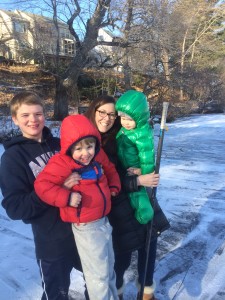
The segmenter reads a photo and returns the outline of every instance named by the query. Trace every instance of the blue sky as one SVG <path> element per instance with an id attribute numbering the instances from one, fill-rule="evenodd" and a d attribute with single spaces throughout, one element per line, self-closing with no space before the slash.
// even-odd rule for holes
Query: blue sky
<path id="1" fill-rule="evenodd" d="M 41 14 L 42 11 L 42 14 L 48 16 L 48 14 L 45 14 L 46 12 L 47 11 L 39 8 L 38 8 L 37 4 L 34 0 L 33 2 L 34 3 L 30 5 L 29 6 L 28 1 L 24 1 L 18 0 L 19 1 L 13 0 L 2 0 L 0 4 L 0 9 L 9 10 L 13 10 L 17 9 L 19 10 L 23 10 L 34 13 Z M 33 1 L 29 1 L 29 3 L 31 2 Z"/>

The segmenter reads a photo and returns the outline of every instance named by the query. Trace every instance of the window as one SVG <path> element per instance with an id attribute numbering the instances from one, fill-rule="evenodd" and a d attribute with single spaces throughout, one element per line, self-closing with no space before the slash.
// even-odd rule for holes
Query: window
<path id="1" fill-rule="evenodd" d="M 26 25 L 23 23 L 21 23 L 17 21 L 15 22 L 14 23 L 14 27 L 15 31 L 19 33 L 23 33 L 26 32 Z"/>
<path id="2" fill-rule="evenodd" d="M 62 38 L 66 38 L 71 39 L 72 37 L 72 36 L 68 30 L 66 29 L 60 29 L 60 34 Z"/>
<path id="3" fill-rule="evenodd" d="M 71 40 L 64 40 L 64 53 L 68 55 L 73 55 L 75 52 L 74 42 Z"/>
<path id="4" fill-rule="evenodd" d="M 20 41 L 19 45 L 19 49 L 24 49 L 28 48 L 28 44 L 27 46 L 26 42 L 22 41 Z"/>

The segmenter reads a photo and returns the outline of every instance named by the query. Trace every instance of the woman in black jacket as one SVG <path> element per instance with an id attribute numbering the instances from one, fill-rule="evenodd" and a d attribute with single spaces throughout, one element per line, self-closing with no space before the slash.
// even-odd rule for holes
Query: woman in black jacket
<path id="1" fill-rule="evenodd" d="M 123 277 L 125 272 L 129 266 L 131 261 L 132 252 L 138 249 L 138 278 L 137 287 L 139 290 L 143 280 L 146 257 L 145 246 L 147 230 L 147 226 L 139 223 L 134 216 L 134 211 L 130 205 L 130 201 L 128 196 L 128 192 L 133 192 L 137 191 L 139 186 L 152 187 L 157 187 L 159 180 L 159 174 L 134 175 L 126 176 L 128 170 L 123 170 L 118 161 L 116 142 L 116 135 L 121 126 L 120 121 L 116 114 L 115 107 L 115 98 L 105 95 L 103 95 L 93 101 L 85 114 L 92 122 L 100 132 L 102 140 L 102 146 L 109 158 L 115 165 L 120 177 L 122 184 L 122 190 L 119 195 L 112 198 L 112 209 L 109 216 L 109 219 L 113 228 L 113 240 L 115 256 L 115 268 L 117 279 L 117 285 L 119 298 L 123 300 Z M 153 230 L 150 249 L 146 280 L 143 299 L 147 300 L 151 300 L 155 299 L 154 295 L 155 285 L 153 280 L 153 276 L 156 256 L 157 238 L 164 229 L 168 227 L 168 221 L 164 219 L 164 215 L 157 203 L 158 212 L 155 215 L 153 223 Z M 163 222 L 159 222 L 156 229 L 156 217 L 158 222 L 161 218 Z"/>

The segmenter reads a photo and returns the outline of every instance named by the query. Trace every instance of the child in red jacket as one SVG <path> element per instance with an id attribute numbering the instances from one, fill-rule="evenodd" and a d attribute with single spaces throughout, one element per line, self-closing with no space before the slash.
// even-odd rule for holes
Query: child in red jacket
<path id="1" fill-rule="evenodd" d="M 35 190 L 39 197 L 45 202 L 49 204 L 60 208 L 60 214 L 63 221 L 72 223 L 72 227 L 76 243 L 82 264 L 84 274 L 90 299 L 97 300 L 113 300 L 118 299 L 115 282 L 114 263 L 114 257 L 111 234 L 112 230 L 107 217 L 106 217 L 111 208 L 111 195 L 115 196 L 120 190 L 120 182 L 119 177 L 114 166 L 108 159 L 106 155 L 100 146 L 100 136 L 98 132 L 89 120 L 82 115 L 72 115 L 65 118 L 62 123 L 61 130 L 61 151 L 50 159 L 47 165 L 44 169 L 38 176 L 35 182 Z M 81 180 L 70 190 L 63 186 L 65 180 L 73 172 L 80 174 Z"/>

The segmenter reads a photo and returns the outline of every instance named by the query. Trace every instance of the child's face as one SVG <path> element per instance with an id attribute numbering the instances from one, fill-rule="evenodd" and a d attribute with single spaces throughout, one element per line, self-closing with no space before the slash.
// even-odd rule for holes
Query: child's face
<path id="1" fill-rule="evenodd" d="M 20 129 L 24 137 L 36 140 L 40 142 L 42 137 L 42 131 L 44 127 L 45 121 L 44 113 L 43 112 L 43 108 L 39 105 L 32 105 L 22 104 L 19 108 L 17 112 L 16 116 L 12 116 L 13 121 Z"/>
<path id="2" fill-rule="evenodd" d="M 121 116 L 121 123 L 122 127 L 123 127 L 128 130 L 134 129 L 136 127 L 136 123 L 132 118 L 125 116 Z"/>
<path id="3" fill-rule="evenodd" d="M 89 143 L 87 144 L 83 143 L 79 143 L 79 144 L 74 146 L 72 153 L 72 155 L 73 159 L 83 164 L 84 165 L 89 165 L 89 164 L 93 158 L 95 154 L 95 143 L 93 142 L 94 143 Z"/>

